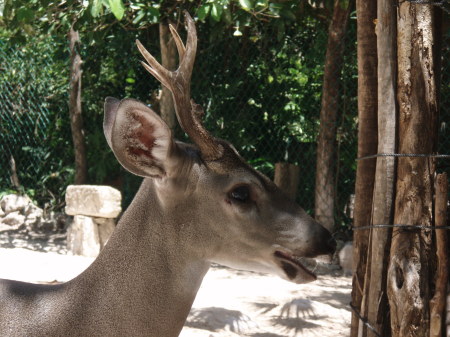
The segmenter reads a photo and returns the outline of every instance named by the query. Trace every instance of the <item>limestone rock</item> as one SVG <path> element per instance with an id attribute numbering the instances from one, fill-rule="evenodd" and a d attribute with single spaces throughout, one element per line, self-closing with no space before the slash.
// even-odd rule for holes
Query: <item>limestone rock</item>
<path id="1" fill-rule="evenodd" d="M 90 257 L 96 257 L 100 250 L 100 243 L 99 239 L 98 226 L 91 217 L 87 216 L 79 215 L 75 215 L 72 223 L 69 227 L 67 234 L 67 247 L 68 251 L 75 255 L 80 255 Z"/>
<path id="2" fill-rule="evenodd" d="M 66 213 L 69 215 L 81 215 L 106 218 L 115 218 L 121 213 L 121 194 L 118 190 L 108 186 L 80 185 L 69 185 L 66 191 Z"/>
<path id="3" fill-rule="evenodd" d="M 25 208 L 30 204 L 32 203 L 31 199 L 29 197 L 15 194 L 10 194 L 2 197 L 0 201 L 0 206 L 4 213 L 7 214 L 18 211 L 22 211 Z"/>
<path id="4" fill-rule="evenodd" d="M 25 220 L 25 216 L 19 213 L 21 212 L 17 211 L 14 211 L 16 212 L 11 212 L 1 219 L 0 222 L 3 226 L 2 225 L 2 230 L 13 230 L 18 229 L 23 225 Z"/>
<path id="5" fill-rule="evenodd" d="M 22 211 L 26 218 L 25 221 L 26 226 L 28 230 L 33 231 L 39 228 L 43 217 L 43 210 L 40 208 L 32 204 L 30 204 Z"/>
<path id="6" fill-rule="evenodd" d="M 6 216 L 2 218 L 1 222 L 4 224 L 12 226 L 15 226 L 23 224 L 25 219 L 25 216 L 19 213 L 21 212 L 17 211 L 16 212 L 12 212 L 7 214 Z"/>

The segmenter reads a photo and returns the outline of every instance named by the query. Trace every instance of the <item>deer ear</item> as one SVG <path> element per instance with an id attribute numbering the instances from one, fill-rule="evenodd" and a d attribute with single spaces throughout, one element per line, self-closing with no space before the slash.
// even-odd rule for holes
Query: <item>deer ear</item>
<path id="1" fill-rule="evenodd" d="M 147 106 L 137 100 L 127 99 L 120 101 L 114 98 L 108 97 L 105 102 L 105 113 L 103 126 L 105 136 L 110 147 L 120 163 L 128 170 L 137 175 L 145 177 L 162 177 L 166 175 L 167 161 L 173 152 L 174 146 L 171 130 L 161 118 Z"/>

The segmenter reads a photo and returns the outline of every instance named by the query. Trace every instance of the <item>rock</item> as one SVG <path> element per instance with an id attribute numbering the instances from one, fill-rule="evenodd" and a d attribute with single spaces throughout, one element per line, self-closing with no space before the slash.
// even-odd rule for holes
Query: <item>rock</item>
<path id="1" fill-rule="evenodd" d="M 34 231 L 38 230 L 41 224 L 42 217 L 26 217 L 25 220 L 25 226 L 28 232 L 29 231 Z"/>
<path id="2" fill-rule="evenodd" d="M 31 231 L 35 231 L 36 230 L 40 227 L 42 218 L 43 216 L 43 210 L 40 208 L 32 204 L 29 204 L 23 211 L 24 215 L 26 216 L 25 223 L 27 230 Z"/>
<path id="3" fill-rule="evenodd" d="M 80 255 L 88 257 L 96 257 L 100 251 L 100 243 L 99 239 L 98 226 L 91 217 L 87 216 L 79 215 L 75 215 L 72 224 L 70 225 L 67 234 L 67 247 L 68 251 L 74 255 Z"/>
<path id="4" fill-rule="evenodd" d="M 7 214 L 18 211 L 22 211 L 25 208 L 30 204 L 32 204 L 32 202 L 30 198 L 26 196 L 23 196 L 15 194 L 8 194 L 10 195 L 5 195 L 0 201 L 0 206 L 4 213 Z"/>
<path id="5" fill-rule="evenodd" d="M 71 222 L 72 224 L 73 217 L 68 215 L 64 213 L 57 213 L 55 216 L 54 220 L 55 222 L 55 229 L 57 230 L 61 230 L 65 231 L 68 227 Z"/>
<path id="6" fill-rule="evenodd" d="M 0 208 L 0 218 L 5 216 L 5 213 L 1 207 Z"/>
<path id="7" fill-rule="evenodd" d="M 106 218 L 94 218 L 94 221 L 98 226 L 99 239 L 101 248 L 103 248 L 106 244 L 108 240 L 115 228 L 116 224 L 114 219 Z"/>
<path id="8" fill-rule="evenodd" d="M 353 269 L 354 271 L 353 264 L 353 246 L 352 242 L 347 242 L 344 246 L 340 251 L 339 254 L 339 258 L 340 264 L 344 272 L 344 275 L 348 276 L 353 274 Z"/>
<path id="9" fill-rule="evenodd" d="M 23 214 L 27 217 L 42 217 L 43 215 L 43 210 L 40 208 L 31 203 L 24 207 L 23 210 Z"/>
<path id="10" fill-rule="evenodd" d="M 54 231 L 55 229 L 56 221 L 53 219 L 47 219 L 49 220 L 44 220 L 39 222 L 35 230 L 46 232 Z"/>
<path id="11" fill-rule="evenodd" d="M 80 185 L 69 185 L 66 191 L 66 213 L 69 215 L 81 215 L 105 218 L 115 218 L 121 213 L 121 194 L 118 190 L 108 186 Z"/>
<path id="12" fill-rule="evenodd" d="M 25 223 L 25 216 L 19 213 L 21 212 L 17 211 L 16 212 L 12 212 L 7 214 L 4 218 L 1 219 L 1 223 L 3 224 L 11 227 L 11 229 L 17 229 Z"/>
<path id="13" fill-rule="evenodd" d="M 3 232 L 14 230 L 16 230 L 19 228 L 12 227 L 8 225 L 4 224 L 1 221 L 0 223 L 0 235 Z"/>

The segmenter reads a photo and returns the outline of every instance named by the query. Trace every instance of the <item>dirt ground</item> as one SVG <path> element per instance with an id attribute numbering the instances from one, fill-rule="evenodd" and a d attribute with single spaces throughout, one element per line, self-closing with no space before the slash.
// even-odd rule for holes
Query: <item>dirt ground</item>
<path id="1" fill-rule="evenodd" d="M 219 266 L 213 266 L 206 276 L 192 308 L 181 337 L 230 337 L 241 336 L 262 337 L 303 336 L 333 337 L 349 335 L 350 315 L 349 307 L 351 287 L 351 277 L 320 276 L 318 281 L 303 285 L 292 284 L 277 277 L 238 271 Z M 48 252 L 43 249 L 38 251 L 22 248 L 0 248 L 0 277 L 32 282 L 68 281 L 89 266 L 93 259 Z"/>

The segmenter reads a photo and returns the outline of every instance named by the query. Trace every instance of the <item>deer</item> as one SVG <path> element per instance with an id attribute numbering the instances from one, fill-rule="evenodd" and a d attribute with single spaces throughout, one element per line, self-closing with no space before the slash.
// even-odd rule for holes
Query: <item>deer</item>
<path id="1" fill-rule="evenodd" d="M 298 284 L 314 281 L 317 277 L 302 259 L 333 253 L 336 245 L 332 235 L 278 188 L 271 180 L 250 166 L 229 142 L 216 138 L 206 130 L 201 122 L 203 109 L 190 98 L 190 85 L 197 46 L 197 35 L 194 21 L 186 11 L 185 18 L 187 37 L 186 46 L 173 26 L 170 27 L 179 55 L 179 67 L 173 71 L 166 69 L 136 40 L 137 46 L 147 63 L 141 62 L 147 71 L 172 92 L 178 122 L 194 144 L 189 144 L 175 140 L 170 129 L 160 116 L 143 103 L 130 98 L 120 100 L 108 97 L 105 101 L 104 132 L 108 144 L 119 162 L 131 173 L 145 177 L 132 202 L 122 216 L 108 242 L 90 266 L 73 280 L 59 284 L 35 284 L 9 280 L 0 280 L 0 336 L 31 336 L 35 337 L 64 336 L 143 336 L 166 337 L 179 336 L 204 276 L 213 262 L 237 269 L 274 274 Z"/>

